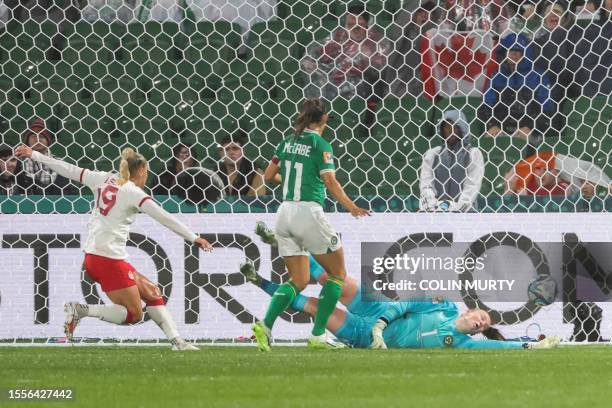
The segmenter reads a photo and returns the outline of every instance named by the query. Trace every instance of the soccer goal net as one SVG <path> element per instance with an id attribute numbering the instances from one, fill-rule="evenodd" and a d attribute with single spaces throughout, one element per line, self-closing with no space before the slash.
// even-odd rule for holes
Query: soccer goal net
<path id="1" fill-rule="evenodd" d="M 497 0 L 374 0 L 360 1 L 278 0 L 230 1 L 168 0 L 133 2 L 95 0 L 66 2 L 64 6 L 0 6 L 0 341 L 5 344 L 63 342 L 64 301 L 96 303 L 110 301 L 82 270 L 82 251 L 92 199 L 91 191 L 31 161 L 14 159 L 12 149 L 21 143 L 81 167 L 116 172 L 122 148 L 133 146 L 149 160 L 149 190 L 160 204 L 214 244 L 212 255 L 199 252 L 144 215 L 137 216 L 129 240 L 130 263 L 158 284 L 185 338 L 217 342 L 249 341 L 251 323 L 264 315 L 270 296 L 239 274 L 240 263 L 252 259 L 260 276 L 278 283 L 288 278 L 277 249 L 262 243 L 253 230 L 260 219 L 273 226 L 281 190 L 263 182 L 262 173 L 281 141 L 291 134 L 304 98 L 321 97 L 330 113 L 323 136 L 331 142 L 337 177 L 349 196 L 375 213 L 369 220 L 354 220 L 331 199 L 324 202 L 331 223 L 342 237 L 349 276 L 362 283 L 364 243 L 417 242 L 413 255 L 423 247 L 452 248 L 455 254 L 487 254 L 484 271 L 472 271 L 473 279 L 516 280 L 512 299 L 497 293 L 456 293 L 460 307 L 485 307 L 507 337 L 557 335 L 576 341 L 598 341 L 612 336 L 612 309 L 607 301 L 612 263 L 605 245 L 612 245 L 611 190 L 611 24 L 608 2 L 551 2 L 535 6 Z M 121 328 L 95 320 L 83 321 L 76 335 L 81 342 L 150 342 L 164 336 L 146 317 L 142 323 Z M 288 311 L 275 328 L 276 340 L 296 341 L 308 335 L 312 319 L 303 312 Z M 528 284 L 539 275 L 551 275 L 558 285 L 554 304 L 541 307 L 528 297 Z M 313 281 L 304 294 L 315 297 L 319 289 Z"/>

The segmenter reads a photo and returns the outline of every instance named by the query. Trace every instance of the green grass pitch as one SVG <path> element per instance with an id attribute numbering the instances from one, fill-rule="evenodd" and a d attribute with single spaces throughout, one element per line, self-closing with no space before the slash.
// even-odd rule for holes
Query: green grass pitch
<path id="1" fill-rule="evenodd" d="M 165 348 L 92 347 L 36 348 L 0 348 L 0 387 L 30 388 L 71 387 L 75 390 L 75 402 L 32 403 L 0 401 L 0 406 L 31 407 L 94 407 L 98 408 L 131 407 L 368 407 L 485 407 L 489 408 L 506 407 L 612 407 L 612 349 L 607 347 L 583 347 L 542 350 L 491 351 L 457 350 L 356 350 L 324 351 L 295 347 L 275 347 L 271 353 L 263 354 L 250 347 L 205 347 L 199 352 L 177 353 Z"/>

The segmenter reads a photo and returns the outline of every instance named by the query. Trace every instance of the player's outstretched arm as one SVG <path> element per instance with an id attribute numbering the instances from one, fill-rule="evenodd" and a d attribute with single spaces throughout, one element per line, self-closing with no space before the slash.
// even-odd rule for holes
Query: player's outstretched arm
<path id="1" fill-rule="evenodd" d="M 371 216 L 370 210 L 358 207 L 345 193 L 343 188 L 337 180 L 334 171 L 326 171 L 321 174 L 321 177 L 326 187 L 332 196 L 355 217 L 367 216 Z"/>
<path id="2" fill-rule="evenodd" d="M 79 167 L 43 154 L 33 150 L 29 147 L 25 145 L 20 145 L 15 150 L 15 155 L 19 158 L 30 158 L 33 160 L 44 164 L 57 173 L 62 176 L 78 182 L 82 183 L 82 176 L 85 169 Z"/>
<path id="3" fill-rule="evenodd" d="M 203 250 L 208 252 L 212 250 L 212 245 L 206 240 L 198 236 L 189 229 L 188 227 L 162 208 L 151 199 L 147 199 L 140 208 L 144 212 L 160 223 L 186 240 L 195 244 Z"/>

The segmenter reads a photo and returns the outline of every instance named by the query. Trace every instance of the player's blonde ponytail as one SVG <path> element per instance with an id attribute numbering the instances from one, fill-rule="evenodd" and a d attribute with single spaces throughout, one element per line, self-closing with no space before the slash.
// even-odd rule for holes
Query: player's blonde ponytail
<path id="1" fill-rule="evenodd" d="M 128 147 L 123 150 L 122 152 L 119 170 L 120 179 L 118 180 L 118 184 L 123 185 L 131 179 L 131 175 L 136 171 L 142 166 L 146 165 L 146 159 L 142 155 L 138 153 L 133 149 Z"/>

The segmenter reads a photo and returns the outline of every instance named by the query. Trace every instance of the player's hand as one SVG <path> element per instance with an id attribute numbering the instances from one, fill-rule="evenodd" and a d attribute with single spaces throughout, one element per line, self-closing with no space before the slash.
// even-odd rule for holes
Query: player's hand
<path id="1" fill-rule="evenodd" d="M 561 342 L 561 338 L 557 336 L 549 336 L 551 337 L 547 337 L 539 342 L 535 343 L 532 343 L 531 349 L 546 349 L 557 348 Z"/>
<path id="2" fill-rule="evenodd" d="M 355 206 L 350 211 L 351 215 L 357 218 L 364 216 L 371 216 L 372 214 L 370 210 L 362 208 Z"/>
<path id="3" fill-rule="evenodd" d="M 380 319 L 378 319 L 372 330 L 372 336 L 373 340 L 370 346 L 371 349 L 388 349 L 384 341 L 383 334 L 383 330 L 387 327 L 387 323 Z"/>
<path id="4" fill-rule="evenodd" d="M 206 252 L 211 252 L 213 248 L 211 244 L 206 240 L 200 237 L 198 237 L 194 242 L 199 248 Z"/>
<path id="5" fill-rule="evenodd" d="M 19 145 L 15 150 L 15 156 L 19 158 L 30 158 L 33 152 L 31 148 L 25 145 Z"/>

